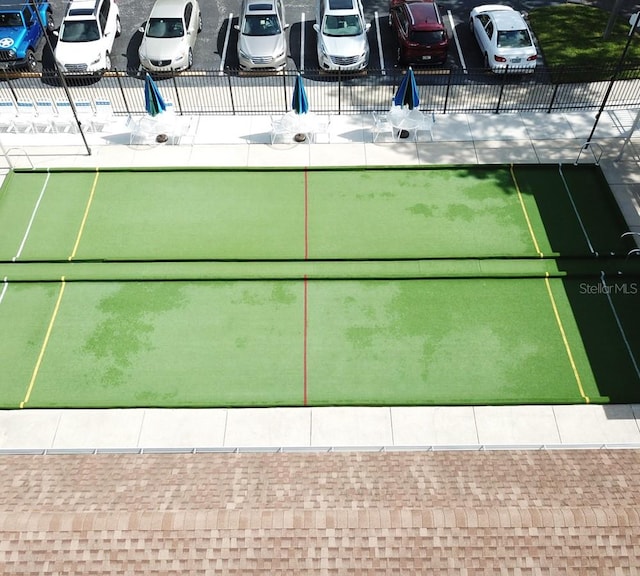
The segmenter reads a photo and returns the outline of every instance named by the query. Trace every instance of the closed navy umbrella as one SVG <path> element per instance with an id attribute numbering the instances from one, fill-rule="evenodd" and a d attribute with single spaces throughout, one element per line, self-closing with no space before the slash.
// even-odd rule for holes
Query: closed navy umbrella
<path id="1" fill-rule="evenodd" d="M 393 100 L 394 105 L 402 107 L 402 106 L 407 105 L 409 109 L 419 108 L 419 95 L 414 73 L 411 67 L 409 67 L 406 74 L 403 79 Z"/>
<path id="2" fill-rule="evenodd" d="M 145 109 L 149 115 L 154 116 L 166 110 L 166 105 L 155 82 L 148 73 L 145 78 Z"/>
<path id="3" fill-rule="evenodd" d="M 306 114 L 309 109 L 308 97 L 307 96 L 302 77 L 299 73 L 295 83 L 292 102 L 292 109 L 295 113 L 300 114 Z"/>

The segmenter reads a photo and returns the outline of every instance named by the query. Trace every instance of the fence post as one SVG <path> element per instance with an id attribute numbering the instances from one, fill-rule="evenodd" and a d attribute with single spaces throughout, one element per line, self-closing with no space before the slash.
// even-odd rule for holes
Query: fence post
<path id="1" fill-rule="evenodd" d="M 172 75 L 172 79 L 178 107 L 180 115 L 184 114 L 182 109 L 181 102 L 175 75 Z"/>
<path id="2" fill-rule="evenodd" d="M 553 90 L 552 97 L 547 110 L 547 114 L 552 112 L 556 97 L 559 85 L 560 84 L 556 83 Z"/>
<path id="3" fill-rule="evenodd" d="M 452 74 L 450 70 L 448 77 L 448 80 L 445 95 L 445 99 L 443 111 L 443 114 L 446 114 L 448 106 L 448 101 L 450 90 Z"/>
<path id="4" fill-rule="evenodd" d="M 6 67 L 5 69 L 4 67 L 3 71 L 5 78 L 6 81 L 9 87 L 9 89 L 15 101 L 17 101 L 17 95 L 15 92 L 14 88 L 8 75 Z"/>
<path id="5" fill-rule="evenodd" d="M 503 74 L 502 82 L 501 82 L 499 95 L 496 107 L 494 113 L 498 114 L 500 109 L 501 102 L 503 95 L 506 79 L 508 72 L 508 68 L 509 66 L 507 65 Z"/>
<path id="6" fill-rule="evenodd" d="M 285 114 L 288 110 L 287 97 L 286 72 L 284 71 L 282 72 L 283 84 L 283 92 L 284 104 L 284 108 Z"/>
<path id="7" fill-rule="evenodd" d="M 131 117 L 131 113 L 129 107 L 124 90 L 122 85 L 120 72 L 116 69 L 114 69 L 118 85 L 124 104 L 126 112 L 128 117 Z"/>
<path id="8" fill-rule="evenodd" d="M 236 115 L 235 104 L 233 90 L 231 80 L 231 74 L 227 74 L 228 85 L 229 87 L 230 97 L 232 109 L 232 115 Z"/>

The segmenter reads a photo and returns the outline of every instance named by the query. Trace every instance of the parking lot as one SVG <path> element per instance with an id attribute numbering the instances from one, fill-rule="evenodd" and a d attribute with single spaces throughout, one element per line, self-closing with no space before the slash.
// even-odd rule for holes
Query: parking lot
<path id="1" fill-rule="evenodd" d="M 198 38 L 194 55 L 193 70 L 234 70 L 238 68 L 238 60 L 236 52 L 237 33 L 232 26 L 237 23 L 241 0 L 200 0 L 204 28 Z M 469 12 L 475 6 L 486 2 L 475 0 L 453 0 L 438 3 L 450 37 L 449 57 L 445 68 L 478 68 L 483 66 L 482 58 L 468 25 Z M 289 41 L 288 69 L 317 69 L 316 34 L 312 27 L 315 22 L 315 0 L 294 0 L 285 2 Z M 111 56 L 113 68 L 120 70 L 135 70 L 139 68 L 138 49 L 142 36 L 139 30 L 146 20 L 153 4 L 153 0 L 118 0 L 123 33 L 115 41 Z M 370 54 L 369 69 L 388 69 L 396 66 L 396 41 L 388 24 L 389 4 L 384 0 L 364 1 L 366 19 L 372 25 L 369 34 Z M 516 9 L 524 11 L 549 2 L 543 1 L 526 3 L 514 2 L 509 3 Z M 66 4 L 61 2 L 53 5 L 56 27 L 62 21 Z M 42 64 L 45 69 L 52 67 L 52 58 L 49 50 L 45 47 L 42 56 Z"/>

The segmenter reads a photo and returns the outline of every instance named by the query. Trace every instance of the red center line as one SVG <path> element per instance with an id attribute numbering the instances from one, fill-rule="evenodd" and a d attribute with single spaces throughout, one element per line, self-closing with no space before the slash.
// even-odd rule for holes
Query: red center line
<path id="1" fill-rule="evenodd" d="M 307 276 L 305 273 L 303 284 L 303 362 L 303 403 L 305 407 L 308 402 L 308 382 L 307 359 L 308 318 L 308 281 Z M 304 170 L 304 259 L 308 261 L 308 173 L 306 167 Z"/>
<path id="2" fill-rule="evenodd" d="M 305 167 L 304 174 L 304 259 L 307 260 L 308 258 L 308 173 Z"/>

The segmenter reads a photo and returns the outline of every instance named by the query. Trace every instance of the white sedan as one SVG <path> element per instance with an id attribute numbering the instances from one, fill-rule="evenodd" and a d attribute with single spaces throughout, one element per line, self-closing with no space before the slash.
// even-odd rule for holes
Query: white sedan
<path id="1" fill-rule="evenodd" d="M 202 30 L 202 19 L 199 5 L 197 0 L 156 0 L 146 24 L 138 30 L 143 34 L 138 53 L 142 67 L 151 72 L 176 72 L 191 68 L 193 64 L 193 51 L 195 46 L 197 35 Z"/>
<path id="2" fill-rule="evenodd" d="M 483 54 L 485 66 L 494 72 L 499 73 L 511 72 L 516 73 L 534 72 L 538 56 L 529 27 L 521 14 L 508 6 L 500 5 L 483 5 L 473 9 L 470 14 L 470 27 Z"/>

